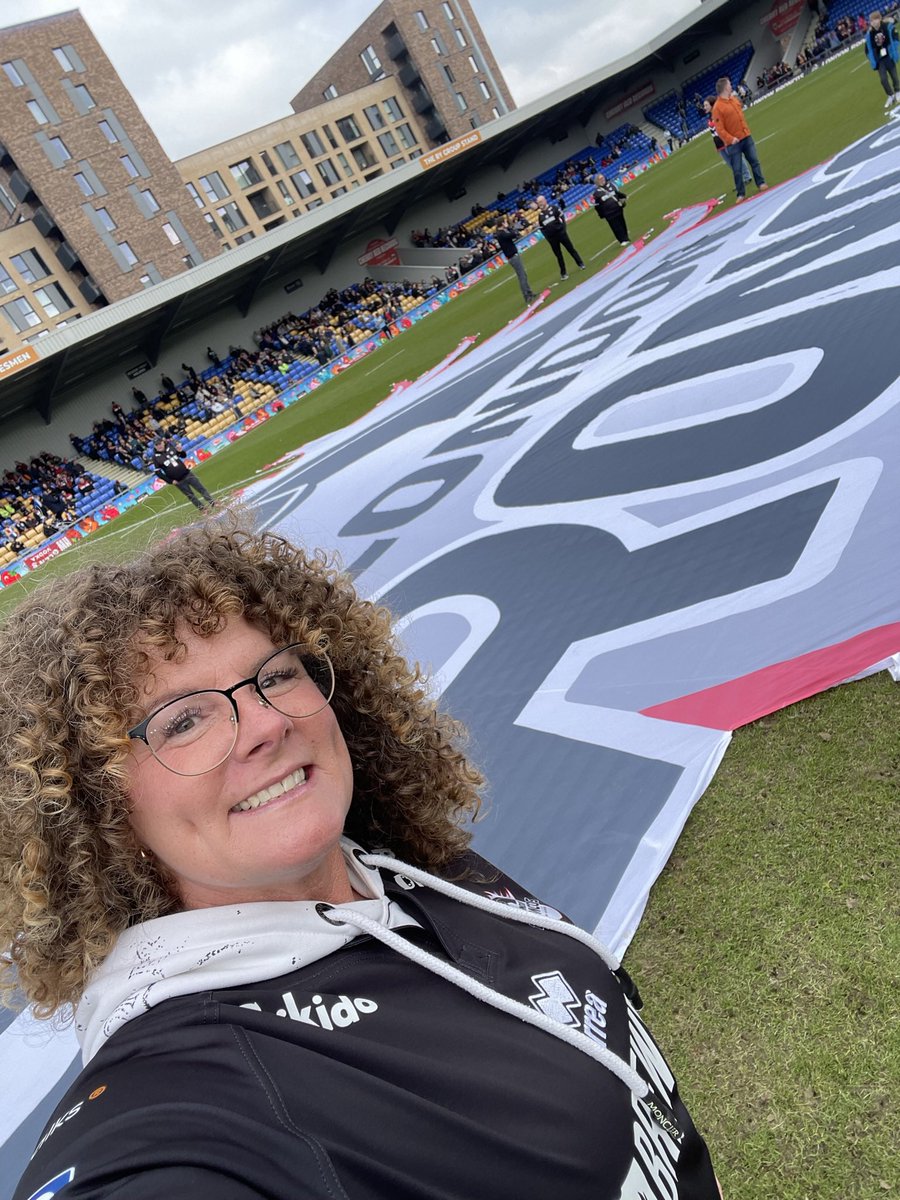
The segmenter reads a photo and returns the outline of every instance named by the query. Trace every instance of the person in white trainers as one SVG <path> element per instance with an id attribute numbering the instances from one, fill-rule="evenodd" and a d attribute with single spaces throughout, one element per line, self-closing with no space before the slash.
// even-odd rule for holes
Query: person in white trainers
<path id="1" fill-rule="evenodd" d="M 898 81 L 897 64 L 900 49 L 895 23 L 889 20 L 885 20 L 879 10 L 874 10 L 870 15 L 865 41 L 867 55 L 873 70 L 878 72 L 882 86 L 886 94 L 885 109 L 893 107 L 900 93 L 900 81 Z"/>

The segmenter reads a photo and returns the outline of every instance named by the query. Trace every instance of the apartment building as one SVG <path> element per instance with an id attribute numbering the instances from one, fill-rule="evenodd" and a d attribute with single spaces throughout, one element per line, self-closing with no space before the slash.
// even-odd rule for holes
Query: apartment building
<path id="1" fill-rule="evenodd" d="M 185 191 L 183 182 L 79 11 L 71 11 L 0 30 L 0 352 L 15 349 L 89 313 L 175 275 L 221 252 L 219 243 Z"/>
<path id="2" fill-rule="evenodd" d="M 318 207 L 420 156 L 428 145 L 420 120 L 412 113 L 392 76 L 299 113 L 290 115 L 179 160 L 176 164 L 192 201 L 223 249 L 234 247 Z"/>
<path id="3" fill-rule="evenodd" d="M 429 148 L 466 133 L 516 108 L 515 103 L 468 0 L 384 0 L 290 102 L 296 113 L 356 91 L 367 84 L 391 77 L 400 103 L 421 119 Z"/>

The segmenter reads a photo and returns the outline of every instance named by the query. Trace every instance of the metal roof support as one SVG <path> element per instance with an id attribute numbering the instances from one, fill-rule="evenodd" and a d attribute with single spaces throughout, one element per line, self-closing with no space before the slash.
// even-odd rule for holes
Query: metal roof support
<path id="1" fill-rule="evenodd" d="M 34 407 L 47 426 L 51 423 L 52 404 L 65 366 L 69 357 L 69 348 L 53 357 L 51 371 L 48 378 L 48 383 L 46 388 L 35 402 Z"/>
<path id="2" fill-rule="evenodd" d="M 162 308 L 158 319 L 143 340 L 143 349 L 152 366 L 156 366 L 163 341 L 176 318 L 183 302 L 183 297 L 179 297 L 166 305 Z"/>
<path id="3" fill-rule="evenodd" d="M 234 297 L 236 305 L 242 317 L 247 317 L 253 301 L 261 285 L 270 274 L 274 274 L 278 262 L 286 247 L 282 246 L 264 255 L 247 281 Z"/>
<path id="4" fill-rule="evenodd" d="M 392 207 L 385 217 L 384 222 L 384 226 L 386 231 L 389 236 L 393 235 L 407 210 L 411 206 L 405 201 L 401 201 Z M 418 202 L 418 194 L 415 201 Z"/>

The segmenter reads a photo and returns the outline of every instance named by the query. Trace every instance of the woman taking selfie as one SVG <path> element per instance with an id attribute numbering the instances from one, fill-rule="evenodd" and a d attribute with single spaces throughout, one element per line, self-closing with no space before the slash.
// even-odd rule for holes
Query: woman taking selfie
<path id="1" fill-rule="evenodd" d="M 73 1012 L 85 1066 L 45 1129 L 15 1200 L 60 1193 L 63 1200 L 350 1198 L 354 1200 L 608 1200 L 658 1196 L 713 1200 L 719 1195 L 705 1145 L 680 1099 L 670 1071 L 636 1012 L 636 993 L 616 960 L 591 938 L 468 849 L 482 779 L 463 754 L 461 729 L 435 705 L 394 644 L 389 612 L 357 596 L 348 577 L 278 537 L 212 523 L 189 529 L 125 566 L 93 566 L 32 592 L 0 633 L 0 922 L 6 990 L 19 989 L 40 1015 Z"/>

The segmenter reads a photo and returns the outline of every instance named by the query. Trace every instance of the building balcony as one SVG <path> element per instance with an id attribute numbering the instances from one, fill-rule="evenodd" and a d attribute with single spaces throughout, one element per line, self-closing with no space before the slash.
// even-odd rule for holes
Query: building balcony
<path id="1" fill-rule="evenodd" d="M 425 124 L 425 133 L 427 138 L 432 141 L 439 141 L 447 136 L 447 129 L 441 117 L 435 113 L 431 117 Z"/>
<path id="2" fill-rule="evenodd" d="M 69 271 L 81 266 L 81 261 L 78 255 L 68 242 L 63 241 L 56 250 L 56 254 L 59 261 L 65 270 Z"/>
<path id="3" fill-rule="evenodd" d="M 406 88 L 413 88 L 420 80 L 420 75 L 418 69 L 410 60 L 398 71 L 398 78 L 402 86 Z"/>
<path id="4" fill-rule="evenodd" d="M 402 36 L 398 33 L 395 33 L 386 39 L 385 45 L 388 56 L 395 62 L 405 56 L 408 52 L 406 44 Z"/>
<path id="5" fill-rule="evenodd" d="M 424 89 L 419 89 L 412 98 L 412 105 L 416 113 L 420 115 L 429 112 L 435 108 L 434 102 L 430 94 Z"/>
<path id="6" fill-rule="evenodd" d="M 51 215 L 42 205 L 35 209 L 32 219 L 35 226 L 38 231 L 42 236 L 47 237 L 59 232 L 57 224 Z"/>
<path id="7" fill-rule="evenodd" d="M 79 286 L 79 292 L 88 304 L 105 303 L 105 298 L 102 293 L 93 280 L 86 278 Z"/>
<path id="8" fill-rule="evenodd" d="M 20 170 L 16 169 L 9 174 L 8 181 L 8 188 L 19 202 L 23 202 L 27 200 L 36 198 L 32 187 L 26 178 Z"/>

